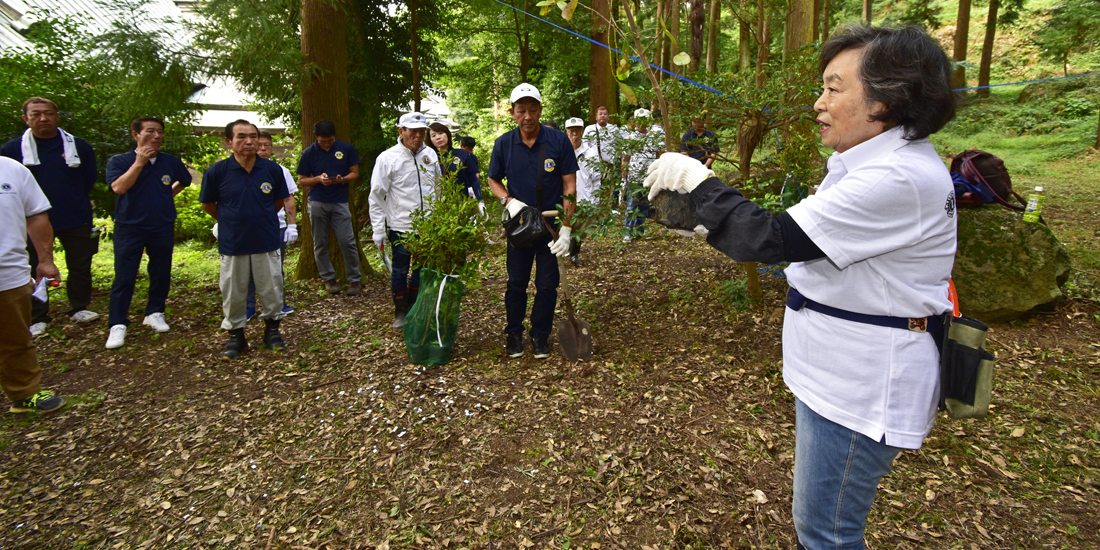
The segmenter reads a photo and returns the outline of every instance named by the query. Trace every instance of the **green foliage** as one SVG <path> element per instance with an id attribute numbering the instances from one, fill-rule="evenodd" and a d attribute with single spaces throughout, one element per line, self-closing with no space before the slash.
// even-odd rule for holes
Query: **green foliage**
<path id="1" fill-rule="evenodd" d="M 751 296 L 748 290 L 747 279 L 738 278 L 734 278 L 722 282 L 717 290 L 718 300 L 727 306 L 737 310 L 747 310 L 756 305 L 756 302 Z"/>
<path id="2" fill-rule="evenodd" d="M 200 241 L 211 243 L 215 242 L 211 230 L 215 222 L 201 207 L 199 200 L 199 194 L 201 187 L 200 182 L 196 182 L 185 188 L 175 198 L 177 217 L 175 224 L 175 234 L 177 241 L 196 239 Z"/>
<path id="3" fill-rule="evenodd" d="M 405 247 L 411 254 L 416 265 L 445 274 L 458 275 L 461 280 L 469 280 L 480 268 L 481 259 L 488 241 L 488 231 L 490 224 L 487 218 L 479 215 L 477 201 L 466 194 L 462 185 L 455 181 L 456 171 L 438 178 L 436 191 L 426 200 L 427 208 L 413 213 L 412 229 L 404 240 Z M 441 163 L 448 164 L 452 161 L 449 156 L 441 159 Z"/>
<path id="4" fill-rule="evenodd" d="M 1043 23 L 1036 36 L 1042 57 L 1060 63 L 1063 67 L 1064 74 L 1068 74 L 1069 59 L 1072 54 L 1080 52 L 1094 52 L 1100 44 L 1100 27 L 1094 23 L 1100 18 L 1100 4 L 1094 0 L 1065 0 L 1049 10 L 1049 18 Z"/>
<path id="5" fill-rule="evenodd" d="M 133 145 L 128 122 L 137 114 L 158 116 L 166 120 L 165 151 L 186 160 L 210 150 L 210 142 L 192 134 L 189 127 L 191 110 L 177 95 L 163 95 L 154 89 L 144 93 L 140 107 L 118 100 L 133 92 L 133 82 L 123 66 L 98 46 L 97 39 L 89 33 L 86 19 L 74 17 L 51 17 L 47 12 L 36 12 L 39 21 L 26 37 L 33 43 L 33 48 L 21 49 L 9 48 L 0 52 L 0 71 L 4 76 L 0 81 L 0 135 L 10 139 L 22 134 L 27 129 L 20 117 L 22 101 L 33 96 L 47 97 L 57 103 L 61 114 L 61 126 L 70 133 L 88 141 L 95 152 L 101 182 L 107 161 L 112 156 L 129 150 Z M 107 216 L 113 209 L 116 197 L 102 182 L 93 188 L 92 198 L 97 216 Z"/>

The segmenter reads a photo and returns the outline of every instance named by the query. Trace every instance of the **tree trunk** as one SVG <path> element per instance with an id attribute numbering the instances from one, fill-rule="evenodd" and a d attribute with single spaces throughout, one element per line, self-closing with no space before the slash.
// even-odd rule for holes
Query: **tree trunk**
<path id="1" fill-rule="evenodd" d="M 419 69 L 418 49 L 418 0 L 408 0 L 407 4 L 410 11 L 410 51 L 412 74 L 413 110 L 417 112 L 421 111 L 421 77 Z"/>
<path id="2" fill-rule="evenodd" d="M 863 0 L 862 5 L 862 19 L 869 25 L 872 21 L 872 0 Z"/>
<path id="3" fill-rule="evenodd" d="M 770 31 L 771 21 L 766 16 L 764 0 L 758 0 L 757 5 L 757 45 L 758 49 L 756 63 L 756 67 L 755 84 L 757 89 L 761 89 L 766 79 L 764 71 L 764 66 L 768 61 L 770 38 Z"/>
<path id="4" fill-rule="evenodd" d="M 620 104 L 620 93 L 617 84 L 611 81 L 610 86 L 607 106 L 616 124 L 618 123 Z M 611 0 L 611 16 L 622 29 L 625 23 L 621 18 L 621 2 L 624 0 Z M 619 41 L 619 36 L 617 32 L 609 32 L 609 38 L 613 47 L 622 51 Z M 615 59 L 609 56 L 610 71 L 614 80 Z"/>
<path id="5" fill-rule="evenodd" d="M 788 13 L 784 49 L 792 55 L 801 47 L 813 41 L 814 27 L 813 15 L 815 0 L 791 0 L 790 9 Z"/>
<path id="6" fill-rule="evenodd" d="M 970 13 L 971 4 L 970 0 L 959 0 L 959 8 L 955 35 L 954 40 L 954 60 L 957 62 L 962 62 L 966 60 Z M 965 68 L 960 64 L 954 71 L 952 77 L 952 86 L 957 89 L 966 87 Z"/>
<path id="7" fill-rule="evenodd" d="M 326 0 L 302 0 L 301 49 L 304 63 L 317 69 L 302 85 L 302 144 L 304 149 L 316 140 L 310 129 L 315 122 L 323 119 L 334 121 L 338 138 L 347 142 L 351 140 L 350 118 L 345 3 Z M 300 220 L 302 252 L 299 256 L 296 278 L 300 280 L 319 278 L 312 246 L 311 226 L 308 211 L 308 186 L 302 190 L 303 197 Z M 344 275 L 344 262 L 335 236 L 330 230 L 329 241 L 330 256 L 338 278 Z M 373 272 L 366 260 L 358 240 L 358 217 L 353 216 L 353 227 L 362 270 L 367 273 Z M 349 210 L 356 212 L 354 184 L 349 184 Z"/>
<path id="8" fill-rule="evenodd" d="M 752 62 L 751 41 L 752 43 L 752 32 L 749 21 L 743 17 L 739 19 L 739 70 L 743 71 L 748 69 Z M 750 0 L 741 0 L 740 5 L 742 13 L 747 15 Z"/>
<path id="9" fill-rule="evenodd" d="M 668 37 L 663 35 L 658 37 L 655 53 L 656 65 L 666 70 L 670 70 L 670 58 L 669 53 L 670 49 Z M 657 25 L 658 29 L 663 28 L 667 29 L 668 19 L 668 8 L 666 0 L 658 0 L 655 15 L 656 13 Z M 662 81 L 665 77 L 665 73 L 658 73 L 658 79 Z"/>
<path id="10" fill-rule="evenodd" d="M 823 20 L 821 38 L 821 43 L 827 42 L 829 38 L 831 27 L 830 15 L 831 5 L 831 0 L 823 0 L 823 13 L 822 18 Z"/>
<path id="11" fill-rule="evenodd" d="M 592 44 L 590 48 L 590 114 L 594 118 L 598 107 L 603 106 L 610 108 L 609 101 L 611 97 L 612 88 L 617 86 L 613 81 L 610 51 L 604 47 Z M 592 39 L 598 42 L 607 44 L 609 35 L 609 23 L 604 19 L 610 19 L 608 0 L 593 0 L 592 4 L 593 16 L 593 30 Z"/>
<path id="12" fill-rule="evenodd" d="M 708 37 L 706 67 L 707 72 L 714 74 L 718 72 L 718 41 L 719 25 L 721 17 L 721 0 L 711 0 L 707 36 Z"/>
<path id="13" fill-rule="evenodd" d="M 812 39 L 814 42 L 818 42 L 820 38 L 821 14 L 821 6 L 822 0 L 813 0 L 813 14 L 812 18 L 813 28 L 813 35 Z"/>
<path id="14" fill-rule="evenodd" d="M 1100 114 L 1098 114 L 1098 122 L 1097 131 L 1098 129 L 1097 140 L 1095 146 L 1097 150 L 1100 150 Z"/>
<path id="15" fill-rule="evenodd" d="M 669 16 L 668 29 L 672 36 L 675 37 L 675 42 L 670 45 L 669 56 L 670 63 L 667 69 L 677 74 L 682 74 L 683 70 L 670 61 L 683 50 L 679 45 L 681 40 L 680 23 L 680 3 L 684 0 L 666 0 L 667 7 L 669 11 Z"/>
<path id="16" fill-rule="evenodd" d="M 979 71 L 978 86 L 988 86 L 990 79 L 990 69 L 995 37 L 999 4 L 999 0 L 990 0 L 989 4 L 985 35 Z M 977 92 L 978 97 L 983 98 L 988 97 L 990 92 L 988 88 L 980 88 Z"/>
<path id="17" fill-rule="evenodd" d="M 706 21 L 705 0 L 690 0 L 689 22 L 690 38 L 690 54 L 691 58 L 688 69 L 688 73 L 696 73 L 699 69 L 700 63 L 703 59 L 704 51 L 704 34 Z"/>

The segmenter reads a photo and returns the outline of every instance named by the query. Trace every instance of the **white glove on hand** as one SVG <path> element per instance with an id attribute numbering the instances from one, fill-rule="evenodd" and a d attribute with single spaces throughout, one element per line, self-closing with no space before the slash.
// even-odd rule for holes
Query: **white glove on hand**
<path id="1" fill-rule="evenodd" d="M 660 157 L 649 166 L 648 173 L 643 185 L 650 189 L 648 197 L 652 200 L 663 190 L 674 191 L 681 194 L 685 194 L 691 192 L 704 180 L 715 175 L 713 171 L 691 157 L 677 154 L 667 154 Z"/>
<path id="2" fill-rule="evenodd" d="M 570 238 L 571 236 L 571 228 L 564 226 L 559 229 L 558 235 L 558 239 L 548 244 L 550 251 L 554 254 L 560 257 L 564 257 L 568 256 L 571 246 Z"/>
<path id="3" fill-rule="evenodd" d="M 384 250 L 384 238 L 385 238 L 384 234 L 379 233 L 375 233 L 371 236 L 376 248 L 380 250 Z"/>
<path id="4" fill-rule="evenodd" d="M 513 217 L 517 215 L 525 207 L 529 205 L 517 199 L 514 198 L 508 202 L 506 206 L 506 210 L 508 213 L 509 217 Z"/>
<path id="5" fill-rule="evenodd" d="M 212 234 L 217 241 L 218 237 L 218 223 L 216 222 L 213 227 L 212 230 Z"/>
<path id="6" fill-rule="evenodd" d="M 288 224 L 286 228 L 284 238 L 284 242 L 289 245 L 297 241 L 298 237 L 298 232 L 296 228 L 296 224 Z"/>
<path id="7" fill-rule="evenodd" d="M 483 217 L 484 217 L 486 213 L 484 201 L 479 201 L 478 204 L 479 215 Z"/>

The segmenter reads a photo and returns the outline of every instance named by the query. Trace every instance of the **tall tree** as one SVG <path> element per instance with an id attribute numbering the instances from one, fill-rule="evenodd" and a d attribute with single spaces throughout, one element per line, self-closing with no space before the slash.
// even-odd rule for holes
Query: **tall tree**
<path id="1" fill-rule="evenodd" d="M 738 18 L 739 34 L 739 70 L 743 71 L 748 69 L 752 62 L 752 46 L 753 38 L 752 27 L 753 23 L 749 15 L 751 12 L 751 0 L 740 0 L 740 13 Z"/>
<path id="2" fill-rule="evenodd" d="M 419 112 L 421 109 L 422 92 L 421 87 L 421 78 L 419 66 L 418 45 L 419 39 L 418 32 L 419 0 L 407 0 L 407 5 L 410 16 L 410 47 L 412 71 L 412 83 L 411 87 L 413 96 L 413 110 Z"/>
<path id="3" fill-rule="evenodd" d="M 822 15 L 822 29 L 820 41 L 823 43 L 828 41 L 831 29 L 831 8 L 832 0 L 822 0 L 823 4 Z"/>
<path id="4" fill-rule="evenodd" d="M 689 0 L 690 5 L 689 12 L 690 60 L 688 69 L 689 73 L 694 73 L 699 70 L 700 63 L 703 59 L 704 49 L 704 35 L 706 20 L 705 0 Z"/>
<path id="5" fill-rule="evenodd" d="M 707 52 L 706 69 L 709 73 L 714 74 L 718 72 L 718 58 L 719 54 L 718 43 L 719 26 L 721 18 L 721 0 L 710 0 L 710 4 L 708 22 L 707 43 Z"/>
<path id="6" fill-rule="evenodd" d="M 302 148 L 313 144 L 315 137 L 310 129 L 316 121 L 324 119 L 335 122 L 338 139 L 351 141 L 351 125 L 349 101 L 348 66 L 345 3 L 325 0 L 303 0 L 301 7 L 301 50 L 304 61 L 315 69 L 302 82 Z M 319 278 L 315 257 L 306 245 L 306 253 L 300 254 L 296 277 L 300 280 Z M 330 246 L 330 256 L 338 276 L 343 274 L 343 259 L 338 246 Z M 302 215 L 301 222 L 303 243 L 312 243 L 309 215 Z M 353 216 L 353 226 L 361 265 L 368 265 L 358 239 L 358 220 Z M 349 208 L 355 213 L 354 200 L 356 194 L 352 191 L 349 195 Z M 303 188 L 303 205 L 308 205 L 309 188 Z M 333 244 L 337 242 L 335 234 L 330 231 L 329 242 Z"/>
<path id="7" fill-rule="evenodd" d="M 978 87 L 989 86 L 991 61 L 995 38 L 999 7 L 1000 3 L 999 0 L 989 0 L 987 19 L 980 64 L 979 68 Z M 984 98 L 989 96 L 989 88 L 980 88 L 977 92 L 978 97 Z"/>
<path id="8" fill-rule="evenodd" d="M 817 42 L 820 38 L 821 16 L 821 6 L 822 0 L 813 0 L 813 41 Z"/>
<path id="9" fill-rule="evenodd" d="M 952 76 L 952 85 L 955 89 L 966 87 L 965 66 L 961 63 L 966 60 L 967 52 L 970 17 L 971 0 L 959 0 L 959 4 L 955 35 L 954 38 L 954 48 L 953 53 L 956 66 Z"/>
<path id="10" fill-rule="evenodd" d="M 589 89 L 589 114 L 594 119 L 598 106 L 606 106 L 610 109 L 610 100 L 613 94 L 617 95 L 618 91 L 613 81 L 610 51 L 605 47 L 595 44 L 590 44 Z M 608 0 L 593 0 L 592 5 L 593 16 L 591 38 L 602 44 L 609 43 L 611 14 L 609 9 Z"/>
<path id="11" fill-rule="evenodd" d="M 680 45 L 681 35 L 680 17 L 682 0 L 666 0 L 667 7 L 669 15 L 668 22 L 668 29 L 674 40 L 670 43 L 669 56 L 669 61 L 682 50 Z M 671 71 L 677 73 L 684 72 L 674 64 L 670 62 L 666 68 Z"/>
<path id="12" fill-rule="evenodd" d="M 793 53 L 803 46 L 810 43 L 813 39 L 815 25 L 813 15 L 815 0 L 791 0 L 786 20 L 787 26 L 784 44 L 784 51 Z"/>
<path id="13" fill-rule="evenodd" d="M 757 0 L 757 31 L 756 35 L 757 43 L 756 74 L 755 72 L 757 89 L 762 88 L 767 77 L 765 70 L 765 66 L 768 60 L 771 36 L 770 35 L 771 20 L 765 9 L 765 4 L 764 0 Z"/>
<path id="14" fill-rule="evenodd" d="M 870 24 L 872 23 L 872 0 L 862 0 L 862 19 L 865 23 Z"/>

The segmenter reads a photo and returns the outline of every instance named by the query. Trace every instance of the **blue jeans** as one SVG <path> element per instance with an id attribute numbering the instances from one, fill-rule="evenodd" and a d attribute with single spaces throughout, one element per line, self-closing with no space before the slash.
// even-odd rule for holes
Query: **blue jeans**
<path id="1" fill-rule="evenodd" d="M 626 199 L 626 203 L 627 207 L 626 211 L 625 226 L 629 235 L 640 235 L 644 230 L 645 218 L 649 210 L 649 202 L 646 194 L 649 190 L 642 188 L 631 190 Z"/>
<path id="2" fill-rule="evenodd" d="M 256 308 L 256 290 L 254 281 L 254 277 L 250 276 L 248 286 L 246 304 L 247 311 L 254 312 Z M 280 250 L 280 257 L 281 267 L 285 263 L 285 259 L 287 246 L 285 242 L 286 227 L 280 228 L 280 240 L 282 243 Z M 284 310 L 286 310 L 285 295 L 284 296 Z M 285 282 L 285 270 L 282 270 L 284 280 Z"/>
<path id="3" fill-rule="evenodd" d="M 170 226 L 160 231 L 132 228 L 125 225 L 116 224 L 113 237 L 114 247 L 114 276 L 110 296 L 108 325 L 113 326 L 119 324 L 130 325 L 128 314 L 132 299 L 143 252 L 147 253 L 149 258 L 147 269 L 149 278 L 148 299 L 144 314 L 165 313 L 165 305 L 170 286 L 173 249 L 174 245 L 174 227 Z"/>
<path id="4" fill-rule="evenodd" d="M 419 289 L 420 283 L 420 268 L 413 270 L 410 278 L 411 255 L 403 245 L 402 241 L 405 234 L 390 230 L 388 234 L 391 250 L 391 288 L 394 294 L 404 294 L 409 289 Z"/>
<path id="5" fill-rule="evenodd" d="M 792 512 L 799 543 L 809 550 L 857 550 L 865 548 L 863 540 L 866 518 L 876 497 L 878 485 L 882 477 L 890 472 L 892 462 L 902 450 L 873 440 L 822 417 L 796 398 L 796 440 Z"/>
<path id="6" fill-rule="evenodd" d="M 515 248 L 509 244 L 506 253 L 506 264 L 508 276 L 505 298 L 507 324 L 505 330 L 506 334 L 523 334 L 527 303 L 527 290 L 531 277 L 531 269 L 535 266 L 535 295 L 531 311 L 531 324 L 530 335 L 544 338 L 549 337 L 553 330 L 553 320 L 558 294 L 557 290 L 560 280 L 557 258 L 549 249 L 550 235 L 546 235 L 528 247 L 520 249 Z"/>

